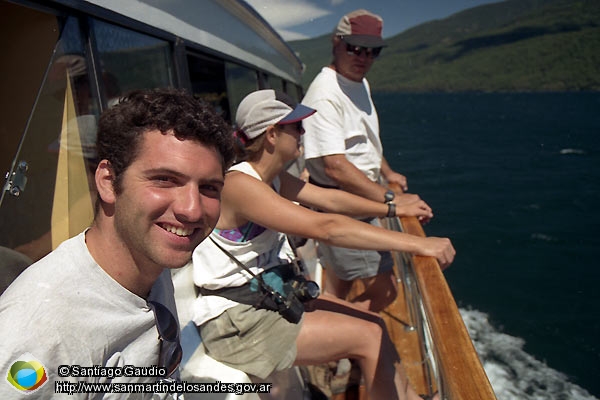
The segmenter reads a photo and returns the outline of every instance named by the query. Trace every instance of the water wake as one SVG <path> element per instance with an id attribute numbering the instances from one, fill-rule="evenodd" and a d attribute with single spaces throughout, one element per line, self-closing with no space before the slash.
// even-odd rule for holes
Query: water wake
<path id="1" fill-rule="evenodd" d="M 495 392 L 498 400 L 599 400 L 584 389 L 570 382 L 565 374 L 551 368 L 523 350 L 525 340 L 502 333 L 497 330 L 489 323 L 487 314 L 476 310 L 470 310 L 460 309 L 461 314 Z"/>

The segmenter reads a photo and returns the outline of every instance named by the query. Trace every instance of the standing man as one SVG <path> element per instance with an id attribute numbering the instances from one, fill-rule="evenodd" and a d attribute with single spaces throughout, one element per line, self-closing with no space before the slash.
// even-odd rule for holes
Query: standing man
<path id="1" fill-rule="evenodd" d="M 220 197 L 225 171 L 232 161 L 233 153 L 230 130 L 226 123 L 209 108 L 183 92 L 172 89 L 157 89 L 132 93 L 100 117 L 97 142 L 99 161 L 95 174 L 98 195 L 95 219 L 91 227 L 63 243 L 48 255 L 25 270 L 0 297 L 0 398 L 22 398 L 34 391 L 38 398 L 51 398 L 61 393 L 75 393 L 75 398 L 123 398 L 139 392 L 157 393 L 159 398 L 177 397 L 168 386 L 158 386 L 157 381 L 178 376 L 181 349 L 170 270 L 185 265 L 191 258 L 192 251 L 213 229 L 220 215 Z M 92 387 L 86 384 L 107 384 Z"/>
<path id="2" fill-rule="evenodd" d="M 396 203 L 420 200 L 418 196 L 392 192 L 380 183 L 382 176 L 388 183 L 398 183 L 403 190 L 407 190 L 407 182 L 404 176 L 392 170 L 384 157 L 380 138 L 378 117 L 371 96 L 369 84 L 365 77 L 386 43 L 382 38 L 383 18 L 360 8 L 341 18 L 332 36 L 333 60 L 329 66 L 324 67 L 311 84 L 302 103 L 319 111 L 305 122 L 304 155 L 311 182 L 324 187 L 335 187 L 369 199 L 388 203 L 390 216 L 394 216 Z M 397 291 L 393 269 L 393 262 L 389 253 L 345 249 L 319 244 L 319 254 L 326 267 L 327 285 L 326 290 L 341 298 L 346 298 L 354 279 L 362 279 L 366 285 L 366 292 L 354 301 L 373 311 L 379 311 L 395 299 Z M 364 221 L 379 226 L 379 222 L 375 217 Z"/>

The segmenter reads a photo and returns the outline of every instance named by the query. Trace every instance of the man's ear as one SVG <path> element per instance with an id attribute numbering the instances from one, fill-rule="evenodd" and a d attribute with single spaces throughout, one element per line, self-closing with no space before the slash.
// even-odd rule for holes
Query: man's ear
<path id="1" fill-rule="evenodd" d="M 102 201 L 109 204 L 114 204 L 116 197 L 114 186 L 114 175 L 113 170 L 108 160 L 104 159 L 98 164 L 95 175 L 95 180 L 98 193 Z"/>
<path id="2" fill-rule="evenodd" d="M 339 44 L 342 40 L 339 36 L 335 35 L 333 35 L 332 38 L 331 43 L 332 41 L 332 53 L 335 53 L 335 49 Z"/>

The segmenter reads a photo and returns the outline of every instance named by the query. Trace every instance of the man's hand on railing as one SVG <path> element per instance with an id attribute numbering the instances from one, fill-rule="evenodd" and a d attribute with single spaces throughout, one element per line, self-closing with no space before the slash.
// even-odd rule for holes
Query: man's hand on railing
<path id="1" fill-rule="evenodd" d="M 406 176 L 403 175 L 394 171 L 389 170 L 385 176 L 386 181 L 391 185 L 394 184 L 394 185 L 398 185 L 398 189 L 405 193 L 408 189 Z"/>

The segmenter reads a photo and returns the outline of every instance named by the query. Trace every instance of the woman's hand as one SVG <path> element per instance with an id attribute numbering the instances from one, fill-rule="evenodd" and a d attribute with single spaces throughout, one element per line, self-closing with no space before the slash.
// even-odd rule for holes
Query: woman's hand
<path id="1" fill-rule="evenodd" d="M 421 250 L 418 255 L 435 257 L 443 270 L 446 268 L 453 262 L 456 252 L 451 242 L 448 238 L 430 237 L 425 237 Z"/>
<path id="2" fill-rule="evenodd" d="M 400 217 L 405 216 L 414 216 L 423 224 L 427 223 L 433 217 L 433 213 L 431 207 L 427 203 L 417 198 L 419 197 L 415 195 L 418 200 L 399 205 L 397 203 L 396 210 L 396 216 Z"/>

